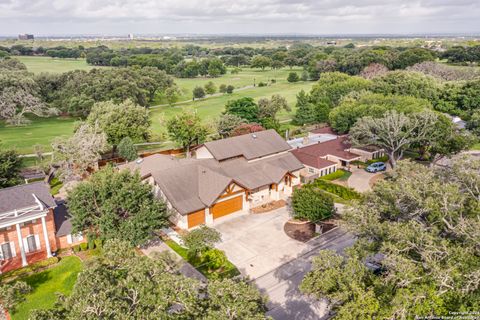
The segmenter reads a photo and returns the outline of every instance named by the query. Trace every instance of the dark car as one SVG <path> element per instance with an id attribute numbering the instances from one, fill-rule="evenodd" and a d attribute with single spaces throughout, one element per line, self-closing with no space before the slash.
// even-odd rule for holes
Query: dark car
<path id="1" fill-rule="evenodd" d="M 366 169 L 367 172 L 369 172 L 373 173 L 381 171 L 385 171 L 387 168 L 386 164 L 383 162 L 377 162 L 369 165 Z"/>

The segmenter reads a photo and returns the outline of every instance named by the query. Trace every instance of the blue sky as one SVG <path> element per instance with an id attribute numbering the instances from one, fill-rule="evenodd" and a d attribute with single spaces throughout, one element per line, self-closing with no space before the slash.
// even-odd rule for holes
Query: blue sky
<path id="1" fill-rule="evenodd" d="M 379 34 L 392 33 L 396 34 L 411 33 L 480 33 L 480 0 L 472 0 L 323 0 L 238 0 L 234 1 L 218 0 L 53 0 L 0 0 L 0 35 L 15 35 L 19 33 L 33 33 L 39 35 L 85 34 L 104 34 L 121 35 L 129 33 L 144 34 L 170 34 L 175 33 L 220 34 L 236 33 L 253 34 L 349 34 L 354 33 L 365 34 L 372 33 Z"/>

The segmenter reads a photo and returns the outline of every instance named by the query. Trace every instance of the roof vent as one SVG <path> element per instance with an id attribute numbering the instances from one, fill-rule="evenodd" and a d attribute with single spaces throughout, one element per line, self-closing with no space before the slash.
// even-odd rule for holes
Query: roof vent
<path id="1" fill-rule="evenodd" d="M 136 164 L 140 164 L 145 160 L 142 158 L 137 159 L 136 162 L 135 160 Z"/>
<path id="2" fill-rule="evenodd" d="M 255 139 L 257 138 L 257 135 L 256 134 L 252 134 L 252 138 Z"/>

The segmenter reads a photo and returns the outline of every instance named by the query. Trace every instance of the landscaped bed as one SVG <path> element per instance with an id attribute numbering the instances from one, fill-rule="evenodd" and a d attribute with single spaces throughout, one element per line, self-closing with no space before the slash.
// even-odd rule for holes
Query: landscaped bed
<path id="1" fill-rule="evenodd" d="M 291 238 L 298 241 L 306 242 L 316 236 L 315 231 L 315 224 L 311 222 L 307 221 L 290 220 L 285 223 L 284 228 L 285 233 Z"/>
<path id="2" fill-rule="evenodd" d="M 255 214 L 259 214 L 269 212 L 282 207 L 286 206 L 286 201 L 284 200 L 280 200 L 276 201 L 273 201 L 262 205 L 251 209 L 250 211 Z"/>
<path id="3" fill-rule="evenodd" d="M 230 278 L 239 275 L 240 273 L 236 267 L 230 261 L 226 260 L 223 266 L 216 270 L 212 271 L 208 270 L 202 262 L 197 259 L 191 259 L 188 255 L 188 250 L 178 244 L 172 240 L 164 240 L 165 244 L 166 244 L 186 261 L 190 263 L 194 267 L 206 277 L 209 279 Z"/>
<path id="4" fill-rule="evenodd" d="M 55 266 L 46 270 L 20 279 L 32 287 L 32 292 L 26 296 L 26 300 L 17 307 L 17 311 L 11 315 L 12 320 L 23 320 L 28 319 L 29 314 L 32 309 L 42 309 L 51 308 L 56 300 L 56 293 L 58 292 L 66 295 L 70 294 L 80 271 L 82 271 L 82 263 L 79 258 L 72 256 L 61 258 L 61 261 Z"/>

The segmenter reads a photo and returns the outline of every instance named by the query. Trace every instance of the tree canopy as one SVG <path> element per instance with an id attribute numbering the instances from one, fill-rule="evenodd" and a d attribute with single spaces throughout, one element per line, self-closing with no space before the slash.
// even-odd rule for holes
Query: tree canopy
<path id="1" fill-rule="evenodd" d="M 330 217 L 334 212 L 334 205 L 332 197 L 326 194 L 322 191 L 313 187 L 313 185 L 306 184 L 302 188 L 294 190 L 292 198 L 293 217 L 297 219 L 306 220 L 313 222 L 317 222 Z"/>
<path id="2" fill-rule="evenodd" d="M 61 296 L 53 309 L 34 310 L 30 318 L 34 320 L 81 319 L 90 320 L 104 318 L 132 320 L 148 318 L 155 319 L 228 319 L 232 320 L 251 319 L 267 319 L 265 300 L 256 288 L 244 281 L 226 280 L 212 280 L 204 284 L 195 279 L 186 277 L 181 274 L 173 256 L 165 253 L 149 257 L 137 254 L 125 241 L 107 241 L 104 247 L 105 254 L 92 260 L 79 275 L 72 292 L 68 297 Z"/>
<path id="3" fill-rule="evenodd" d="M 480 201 L 480 160 L 468 158 L 457 158 L 447 167 L 428 167 L 403 160 L 389 178 L 376 184 L 373 190 L 343 214 L 345 225 L 358 239 L 353 248 L 343 257 L 332 252 L 323 252 L 314 260 L 312 269 L 302 282 L 301 290 L 316 297 L 329 299 L 338 319 L 367 318 L 410 319 L 415 317 L 450 316 L 452 311 L 475 312 L 480 306 L 479 270 L 480 266 L 478 239 L 480 227 L 478 216 Z"/>
<path id="4" fill-rule="evenodd" d="M 142 182 L 138 173 L 132 173 L 127 170 L 118 171 L 112 167 L 108 166 L 93 174 L 89 179 L 81 182 L 70 191 L 67 199 L 68 209 L 72 217 L 73 232 L 87 232 L 93 236 L 105 239 L 123 239 L 133 245 L 139 245 L 144 243 L 152 237 L 152 232 L 167 225 L 168 215 L 166 205 L 155 197 L 151 185 Z"/>
<path id="5" fill-rule="evenodd" d="M 0 188 L 10 187 L 20 183 L 21 179 L 19 174 L 22 165 L 22 161 L 15 150 L 10 149 L 6 149 L 2 146 L 0 141 Z"/>
<path id="6" fill-rule="evenodd" d="M 117 104 L 112 101 L 100 102 L 95 104 L 86 120 L 86 122 L 93 126 L 96 124 L 104 131 L 110 144 L 117 146 L 123 138 L 128 137 L 137 142 L 142 142 L 148 139 L 149 135 L 149 128 L 151 121 L 146 108 L 136 105 L 131 101 L 127 100 L 127 101 Z"/>
<path id="7" fill-rule="evenodd" d="M 258 115 L 259 111 L 258 106 L 255 102 L 253 98 L 249 97 L 244 97 L 236 100 L 232 100 L 228 101 L 225 107 L 225 114 L 233 114 L 238 116 L 243 119 L 247 120 L 249 122 L 259 122 Z"/>
<path id="8" fill-rule="evenodd" d="M 185 151 L 188 157 L 190 154 L 190 147 L 195 144 L 200 144 L 204 142 L 206 138 L 209 131 L 208 127 L 204 125 L 198 115 L 193 113 L 188 112 L 184 112 L 172 118 L 167 122 L 167 129 L 170 137 L 181 146 Z"/>

